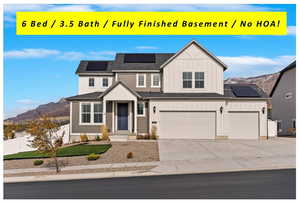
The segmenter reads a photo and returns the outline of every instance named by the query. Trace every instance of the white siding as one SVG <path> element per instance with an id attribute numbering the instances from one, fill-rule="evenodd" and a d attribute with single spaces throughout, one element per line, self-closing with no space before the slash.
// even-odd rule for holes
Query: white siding
<path id="1" fill-rule="evenodd" d="M 123 86 L 124 85 L 119 84 L 111 90 L 110 91 L 107 95 L 104 96 L 104 100 L 109 101 L 125 101 L 136 100 L 136 96 L 131 93 L 128 89 Z"/>
<path id="2" fill-rule="evenodd" d="M 192 44 L 168 64 L 163 68 L 163 91 L 167 93 L 170 92 L 175 92 L 179 93 L 188 92 L 207 92 L 223 94 L 223 67 L 196 45 Z M 205 80 L 204 88 L 184 88 L 182 86 L 182 72 L 199 72 L 204 72 L 204 76 Z M 193 82 L 193 87 L 194 87 L 194 80 Z M 194 79 L 194 73 L 193 74 Z"/>
<path id="3" fill-rule="evenodd" d="M 79 83 L 78 94 L 84 94 L 98 91 L 101 92 L 105 91 L 111 85 L 113 81 L 113 77 L 109 76 L 96 76 L 92 77 L 84 76 L 79 76 Z M 102 87 L 102 79 L 104 78 L 108 78 L 108 87 Z M 94 78 L 94 87 L 89 87 L 89 78 Z"/>

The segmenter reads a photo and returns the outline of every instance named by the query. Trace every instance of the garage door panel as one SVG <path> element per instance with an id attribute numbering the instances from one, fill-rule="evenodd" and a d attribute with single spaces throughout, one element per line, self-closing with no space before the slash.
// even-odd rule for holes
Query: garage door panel
<path id="1" fill-rule="evenodd" d="M 258 120 L 259 122 L 259 117 L 258 112 L 230 112 L 229 115 L 229 138 L 232 139 L 258 139 L 259 135 L 259 125 Z"/>
<path id="2" fill-rule="evenodd" d="M 170 138 L 202 139 L 215 139 L 215 112 L 183 112 L 169 111 L 167 112 L 160 112 L 160 138 L 165 139 Z"/>

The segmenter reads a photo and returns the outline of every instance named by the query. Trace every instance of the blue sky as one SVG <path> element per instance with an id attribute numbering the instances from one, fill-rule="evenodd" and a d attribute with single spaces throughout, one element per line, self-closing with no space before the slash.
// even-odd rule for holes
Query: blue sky
<path id="1" fill-rule="evenodd" d="M 58 100 L 63 97 L 68 97 L 77 93 L 77 78 L 75 71 L 81 59 L 113 59 L 116 52 L 176 52 L 192 39 L 196 40 L 226 63 L 230 67 L 224 74 L 224 78 L 233 77 L 246 77 L 277 72 L 293 60 L 296 54 L 296 10 L 295 5 L 274 5 L 270 4 L 248 5 L 176 5 L 45 5 L 4 5 L 4 12 L 4 118 L 11 117 L 42 104 Z M 15 11 L 284 11 L 288 12 L 288 28 L 289 34 L 285 36 L 161 36 L 16 36 L 15 31 Z"/>

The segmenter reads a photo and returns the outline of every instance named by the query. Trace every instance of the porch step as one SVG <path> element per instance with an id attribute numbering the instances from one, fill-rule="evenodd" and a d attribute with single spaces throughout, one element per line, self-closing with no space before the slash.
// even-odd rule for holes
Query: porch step
<path id="1" fill-rule="evenodd" d="M 128 141 L 128 135 L 111 135 L 110 137 L 110 141 Z"/>

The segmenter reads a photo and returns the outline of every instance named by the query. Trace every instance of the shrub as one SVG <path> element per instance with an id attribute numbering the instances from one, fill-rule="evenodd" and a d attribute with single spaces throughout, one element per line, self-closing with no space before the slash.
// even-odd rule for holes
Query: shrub
<path id="1" fill-rule="evenodd" d="M 80 137 L 80 142 L 88 142 L 88 138 L 86 134 L 81 134 Z"/>
<path id="2" fill-rule="evenodd" d="M 150 139 L 156 139 L 154 140 L 158 139 L 157 132 L 157 128 L 154 124 L 151 129 L 151 132 Z"/>
<path id="3" fill-rule="evenodd" d="M 96 136 L 96 141 L 100 141 L 101 140 L 99 135 Z"/>
<path id="4" fill-rule="evenodd" d="M 36 166 L 42 165 L 44 162 L 43 160 L 34 160 L 33 164 Z"/>
<path id="5" fill-rule="evenodd" d="M 92 160 L 96 160 L 100 158 L 100 155 L 93 153 L 91 154 L 87 156 L 86 155 L 87 160 L 92 161 Z"/>
<path id="6" fill-rule="evenodd" d="M 130 151 L 127 155 L 127 159 L 129 159 L 133 158 L 133 153 L 131 152 Z"/>
<path id="7" fill-rule="evenodd" d="M 108 128 L 105 126 L 107 125 L 101 125 L 100 130 L 102 134 L 102 139 L 107 141 L 111 140 L 109 139 L 109 135 Z"/>

